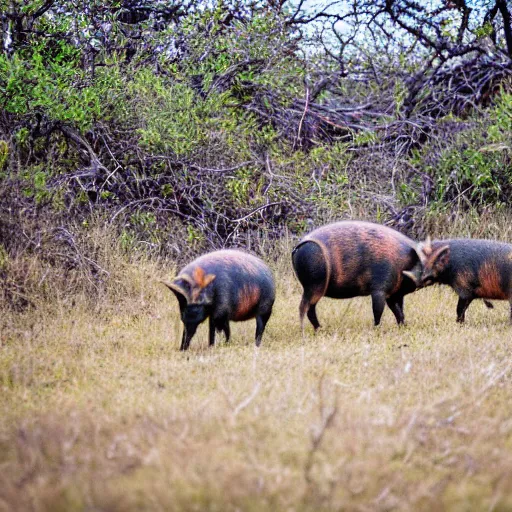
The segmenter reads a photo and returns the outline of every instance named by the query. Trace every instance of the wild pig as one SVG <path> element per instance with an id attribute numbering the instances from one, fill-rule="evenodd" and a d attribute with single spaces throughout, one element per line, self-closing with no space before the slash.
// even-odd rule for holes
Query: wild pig
<path id="1" fill-rule="evenodd" d="M 320 326 L 316 313 L 316 305 L 323 296 L 340 299 L 371 295 L 375 326 L 379 325 L 386 302 L 400 325 L 404 322 L 403 296 L 416 290 L 416 282 L 422 270 L 420 260 L 416 250 L 416 243 L 404 235 L 388 227 L 373 223 L 358 221 L 341 221 L 321 227 L 308 234 L 293 250 L 292 259 L 294 270 L 304 290 L 299 310 L 302 329 L 305 313 L 316 331 Z"/>
<path id="2" fill-rule="evenodd" d="M 472 300 L 482 298 L 487 307 L 494 307 L 486 299 L 509 300 L 511 307 L 511 314 L 510 319 L 512 323 L 512 245 L 496 241 L 476 239 L 456 239 L 432 241 L 428 240 L 418 246 L 422 254 L 423 268 L 420 285 L 427 286 L 436 283 L 445 284 L 452 287 L 459 297 L 457 308 L 457 322 L 463 323 L 465 319 L 465 313 Z"/>
<path id="3" fill-rule="evenodd" d="M 223 331 L 228 342 L 230 337 L 229 321 L 243 321 L 256 317 L 256 333 L 255 338 L 256 346 L 260 345 L 263 332 L 271 314 L 275 296 L 275 285 L 271 271 L 259 258 L 238 250 L 220 250 L 202 256 L 185 266 L 170 283 L 163 282 L 177 297 L 184 329 L 180 350 L 187 350 L 199 324 L 209 317 L 209 346 L 215 345 L 215 331 Z"/>

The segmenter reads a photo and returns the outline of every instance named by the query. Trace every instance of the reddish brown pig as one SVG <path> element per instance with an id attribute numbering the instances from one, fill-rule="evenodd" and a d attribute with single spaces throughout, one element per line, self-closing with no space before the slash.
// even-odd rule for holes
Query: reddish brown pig
<path id="1" fill-rule="evenodd" d="M 321 227 L 308 234 L 293 250 L 292 259 L 294 270 L 304 290 L 300 306 L 301 327 L 306 313 L 316 331 L 320 326 L 316 313 L 316 305 L 322 297 L 343 298 L 371 295 L 375 326 L 379 324 L 386 302 L 392 311 L 398 324 L 404 323 L 403 296 L 416 290 L 416 284 L 422 269 L 415 242 L 404 235 L 388 227 L 373 223 L 358 221 L 343 221 Z"/>
<path id="2" fill-rule="evenodd" d="M 434 241 L 428 240 L 419 246 L 424 267 L 421 276 L 421 286 L 426 286 L 436 283 L 445 284 L 451 286 L 459 297 L 457 308 L 457 322 L 463 323 L 465 319 L 465 313 L 471 302 L 475 299 L 482 298 L 487 307 L 493 307 L 486 299 L 509 300 L 511 307 L 510 319 L 512 323 L 512 245 L 496 241 L 475 239 L 457 239 Z"/>
<path id="3" fill-rule="evenodd" d="M 255 343 L 259 346 L 266 325 L 271 314 L 275 296 L 275 286 L 271 271 L 259 258 L 238 250 L 220 250 L 200 257 L 184 267 L 170 283 L 163 282 L 177 297 L 184 329 L 180 350 L 187 350 L 199 324 L 209 317 L 209 346 L 215 345 L 215 331 L 223 331 L 228 342 L 230 337 L 229 321 L 243 321 L 256 317 L 256 328 Z"/>

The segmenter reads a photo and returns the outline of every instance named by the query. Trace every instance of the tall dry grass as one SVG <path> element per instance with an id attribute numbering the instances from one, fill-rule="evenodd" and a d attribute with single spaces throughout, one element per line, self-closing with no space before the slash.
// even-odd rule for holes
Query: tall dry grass
<path id="1" fill-rule="evenodd" d="M 140 257 L 128 261 L 110 249 L 101 263 L 111 276 L 104 290 L 93 302 L 78 289 L 71 295 L 36 296 L 35 305 L 22 311 L 3 308 L 0 326 L 0 511 L 272 510 L 512 510 L 512 373 L 507 303 L 497 303 L 491 312 L 478 302 L 471 304 L 464 327 L 455 323 L 456 296 L 448 288 L 425 289 L 405 298 L 407 327 L 398 328 L 388 309 L 379 328 L 373 328 L 369 297 L 343 301 L 323 299 L 318 308 L 323 331 L 301 340 L 297 310 L 301 292 L 289 266 L 289 240 L 273 250 L 285 253 L 273 263 L 278 285 L 277 302 L 260 349 L 254 348 L 254 321 L 233 325 L 232 342 L 208 349 L 206 325 L 202 326 L 187 353 L 178 352 L 180 325 L 175 298 L 157 281 L 167 273 L 167 266 Z"/>

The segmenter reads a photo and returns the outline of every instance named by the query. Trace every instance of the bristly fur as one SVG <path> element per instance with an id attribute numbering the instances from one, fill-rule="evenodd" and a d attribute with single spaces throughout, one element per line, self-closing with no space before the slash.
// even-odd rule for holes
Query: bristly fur
<path id="1" fill-rule="evenodd" d="M 304 289 L 303 295 L 299 311 L 302 326 L 306 313 L 315 330 L 320 326 L 315 311 L 316 305 L 322 297 L 345 298 L 368 295 L 372 296 L 375 325 L 378 325 L 386 302 L 393 312 L 398 323 L 404 323 L 403 304 L 403 297 L 416 289 L 421 273 L 421 264 L 420 257 L 424 257 L 414 241 L 389 227 L 362 221 L 345 221 L 327 225 L 317 229 L 310 233 L 297 245 L 292 254 L 292 259 L 295 272 Z"/>
<path id="2" fill-rule="evenodd" d="M 423 271 L 421 280 L 423 286 L 438 283 L 451 286 L 459 296 L 457 308 L 457 321 L 462 323 L 465 319 L 465 313 L 471 302 L 475 299 L 483 299 L 488 308 L 493 306 L 487 299 L 508 300 L 511 304 L 511 322 L 512 318 L 512 245 L 505 243 L 488 240 L 468 239 L 438 240 L 431 243 L 428 238 L 420 247 L 424 255 Z"/>
<path id="3" fill-rule="evenodd" d="M 214 345 L 215 331 L 223 331 L 228 341 L 230 336 L 229 322 L 247 320 L 256 317 L 256 345 L 260 344 L 262 335 L 271 313 L 275 295 L 275 287 L 271 270 L 258 258 L 239 250 L 221 250 L 204 255 L 184 267 L 171 283 L 165 283 L 178 298 L 184 329 L 181 350 L 187 349 L 198 325 L 209 317 L 209 344 Z M 186 282 L 188 290 L 184 288 Z"/>

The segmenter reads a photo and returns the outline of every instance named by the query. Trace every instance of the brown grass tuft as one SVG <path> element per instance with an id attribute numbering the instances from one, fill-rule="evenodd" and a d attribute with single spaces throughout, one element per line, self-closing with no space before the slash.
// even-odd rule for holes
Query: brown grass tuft
<path id="1" fill-rule="evenodd" d="M 178 352 L 180 325 L 176 300 L 158 281 L 175 271 L 147 261 L 116 263 L 115 278 L 94 305 L 78 296 L 37 300 L 37 307 L 20 312 L 5 307 L 0 322 L 0 511 L 273 510 L 509 510 L 512 506 L 512 429 L 511 412 L 512 394 L 507 302 L 498 302 L 491 312 L 479 301 L 470 306 L 464 327 L 455 323 L 456 296 L 447 288 L 429 288 L 405 298 L 407 327 L 399 329 L 388 309 L 379 328 L 373 328 L 370 299 L 322 300 L 318 308 L 322 329 L 316 337 L 309 328 L 303 344 L 298 323 L 299 287 L 292 273 L 287 253 L 273 265 L 279 282 L 276 306 L 259 350 L 254 347 L 254 321 L 235 324 L 229 346 L 222 339 L 214 349 L 207 349 L 207 327 L 203 324 L 187 353 Z"/>

